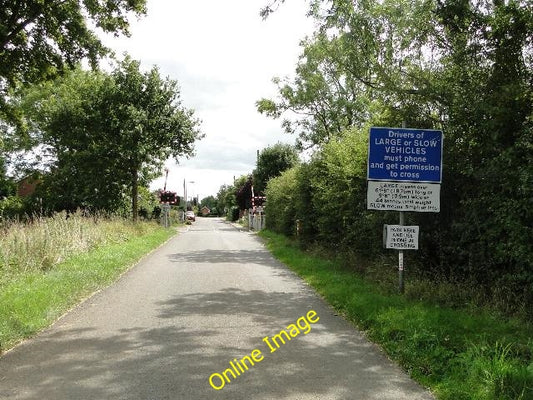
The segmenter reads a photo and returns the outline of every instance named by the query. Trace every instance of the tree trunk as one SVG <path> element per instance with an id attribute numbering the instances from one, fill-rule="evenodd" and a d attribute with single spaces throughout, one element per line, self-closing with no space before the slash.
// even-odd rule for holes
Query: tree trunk
<path id="1" fill-rule="evenodd" d="M 137 222 L 138 218 L 138 171 L 136 167 L 132 172 L 132 213 L 133 221 Z"/>

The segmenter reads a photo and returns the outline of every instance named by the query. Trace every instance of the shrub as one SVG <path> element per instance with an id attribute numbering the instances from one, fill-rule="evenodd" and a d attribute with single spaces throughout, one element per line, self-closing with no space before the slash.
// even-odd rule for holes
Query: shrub
<path id="1" fill-rule="evenodd" d="M 26 205 L 23 198 L 16 196 L 11 196 L 0 200 L 0 221 L 8 219 L 13 219 L 20 218 L 25 213 L 26 209 Z"/>
<path id="2" fill-rule="evenodd" d="M 233 206 L 227 215 L 227 218 L 229 221 L 236 222 L 239 218 L 240 211 L 238 206 Z"/>
<path id="3" fill-rule="evenodd" d="M 297 166 L 285 171 L 281 176 L 271 179 L 268 183 L 266 191 L 267 201 L 265 207 L 265 211 L 267 216 L 266 225 L 268 229 L 291 236 L 295 233 L 296 213 L 297 204 L 295 196 L 299 195 L 297 189 L 298 183 L 298 172 L 300 167 Z"/>
<path id="4" fill-rule="evenodd" d="M 532 207 L 527 206 L 531 201 L 531 169 L 523 159 L 532 153 L 533 146 L 524 144 L 518 154 L 504 153 L 494 156 L 491 162 L 500 167 L 484 171 L 482 180 L 474 180 L 470 171 L 464 170 L 466 160 L 455 160 L 456 165 L 445 166 L 441 195 L 441 213 L 406 213 L 406 224 L 420 226 L 419 251 L 409 253 L 409 272 L 411 277 L 438 284 L 424 288 L 422 283 L 412 290 L 411 296 L 421 292 L 424 298 L 442 298 L 445 292 L 454 293 L 454 284 L 461 288 L 475 288 L 482 295 L 463 290 L 452 303 L 488 303 L 508 315 L 518 314 L 530 319 L 533 314 L 533 272 L 532 268 L 533 242 Z M 398 213 L 366 210 L 368 128 L 350 130 L 322 145 L 309 161 L 287 171 L 267 183 L 267 227 L 275 232 L 294 235 L 296 220 L 301 220 L 302 231 L 298 241 L 306 245 L 317 243 L 325 244 L 329 251 L 339 254 L 353 252 L 363 258 L 375 260 L 391 256 L 393 252 L 382 248 L 382 225 L 398 223 Z M 509 165 L 519 165 L 518 173 L 501 165 L 506 159 Z M 443 155 L 449 159 L 453 152 L 453 142 Z M 506 179 L 498 178 L 499 174 L 509 177 L 509 185 Z M 513 156 L 521 158 L 516 162 Z"/>

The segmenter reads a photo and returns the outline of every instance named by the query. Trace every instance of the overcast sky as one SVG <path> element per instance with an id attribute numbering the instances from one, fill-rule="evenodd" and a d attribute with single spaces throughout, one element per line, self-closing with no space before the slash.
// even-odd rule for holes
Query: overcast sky
<path id="1" fill-rule="evenodd" d="M 293 75 L 300 51 L 299 42 L 312 32 L 313 22 L 305 17 L 307 9 L 306 0 L 290 0 L 264 22 L 258 13 L 268 0 L 148 0 L 148 15 L 138 21 L 132 21 L 131 38 L 104 37 L 104 42 L 120 56 L 124 51 L 142 62 L 142 67 L 148 69 L 157 64 L 162 74 L 178 81 L 181 89 L 183 105 L 194 110 L 197 117 L 202 120 L 201 130 L 207 136 L 196 144 L 196 156 L 190 159 L 181 159 L 179 164 L 168 162 L 169 174 L 167 189 L 182 195 L 184 178 L 188 183 L 188 195 L 204 197 L 216 194 L 221 184 L 233 184 L 233 178 L 252 171 L 255 165 L 256 151 L 280 141 L 294 144 L 295 137 L 282 133 L 281 122 L 267 118 L 256 111 L 255 102 L 263 97 L 276 96 L 276 87 L 270 80 L 275 76 L 283 77 Z M 163 177 L 152 183 L 151 189 L 163 188 Z"/>

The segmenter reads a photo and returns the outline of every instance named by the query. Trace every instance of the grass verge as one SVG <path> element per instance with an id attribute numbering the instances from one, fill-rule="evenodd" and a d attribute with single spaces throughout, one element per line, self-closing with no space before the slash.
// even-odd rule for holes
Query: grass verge
<path id="1" fill-rule="evenodd" d="M 309 254 L 299 249 L 296 243 L 281 235 L 263 230 L 260 235 L 273 255 L 297 273 L 317 290 L 337 311 L 356 324 L 373 341 L 377 343 L 416 380 L 433 391 L 439 400 L 533 400 L 533 327 L 517 320 L 502 320 L 486 312 L 476 312 L 440 307 L 435 304 L 408 299 L 399 295 L 388 294 L 375 283 L 367 281 L 337 262 Z"/>
<path id="2" fill-rule="evenodd" d="M 138 235 L 131 233 L 117 243 L 106 243 L 85 253 L 70 257 L 49 270 L 33 269 L 21 272 L 0 286 L 0 354 L 20 341 L 33 335 L 49 325 L 66 311 L 93 292 L 109 285 L 122 273 L 134 264 L 144 255 L 164 242 L 176 232 L 155 227 L 141 231 Z"/>

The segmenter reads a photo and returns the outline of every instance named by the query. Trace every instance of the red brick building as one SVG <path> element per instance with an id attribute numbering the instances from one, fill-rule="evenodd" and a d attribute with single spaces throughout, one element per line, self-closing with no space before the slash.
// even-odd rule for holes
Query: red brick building
<path id="1" fill-rule="evenodd" d="M 25 177 L 17 181 L 17 196 L 21 197 L 25 197 L 30 196 L 34 193 L 37 187 L 41 182 L 40 176 L 33 174 Z"/>

